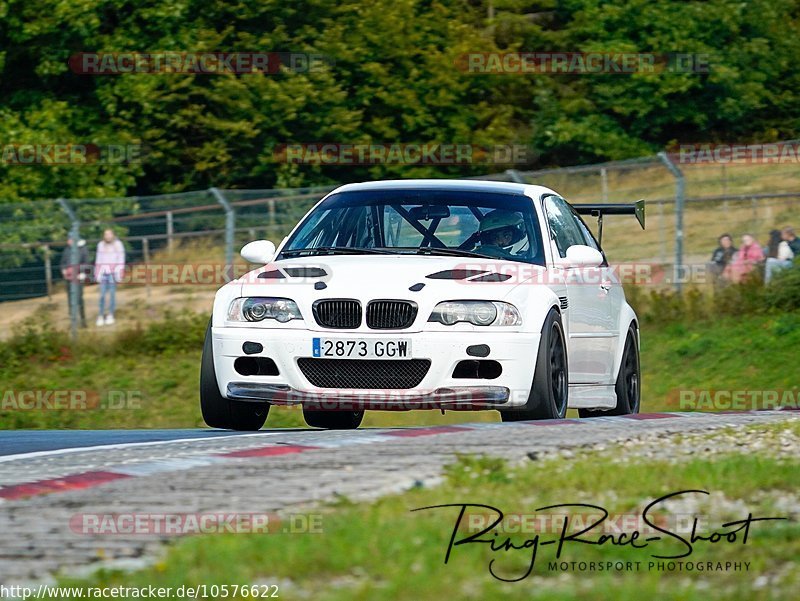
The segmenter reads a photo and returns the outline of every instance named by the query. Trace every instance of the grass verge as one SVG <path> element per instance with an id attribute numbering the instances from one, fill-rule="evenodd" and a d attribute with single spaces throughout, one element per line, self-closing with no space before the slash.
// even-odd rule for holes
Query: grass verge
<path id="1" fill-rule="evenodd" d="M 321 533 L 232 534 L 181 539 L 158 564 L 134 573 L 104 570 L 85 580 L 62 579 L 61 584 L 71 586 L 149 586 L 279 584 L 281 598 L 340 600 L 437 600 L 442 598 L 575 600 L 580 599 L 624 599 L 741 600 L 794 598 L 800 582 L 795 560 L 800 550 L 800 527 L 796 521 L 798 453 L 754 451 L 746 445 L 756 439 L 788 440 L 795 450 L 800 442 L 800 427 L 797 422 L 741 429 L 737 434 L 745 443 L 738 452 L 695 453 L 682 459 L 637 457 L 637 445 L 580 451 L 568 459 L 558 453 L 514 467 L 497 458 L 466 456 L 448 467 L 443 485 L 430 489 L 419 489 L 366 504 L 342 501 L 323 510 Z M 454 508 L 412 512 L 415 508 L 452 503 L 484 504 L 501 509 L 507 515 L 542 515 L 536 508 L 559 503 L 587 503 L 604 507 L 613 516 L 639 516 L 647 503 L 669 493 L 691 489 L 709 490 L 711 496 L 693 495 L 662 507 L 663 526 L 689 537 L 682 527 L 669 520 L 671 515 L 700 515 L 700 532 L 707 535 L 728 521 L 754 517 L 791 516 L 790 520 L 753 523 L 747 542 L 695 543 L 690 562 L 749 562 L 749 570 L 686 571 L 650 569 L 651 554 L 669 555 L 684 551 L 684 544 L 667 537 L 642 550 L 625 546 L 569 544 L 560 560 L 571 562 L 640 562 L 645 565 L 639 571 L 550 570 L 555 547 L 540 547 L 532 575 L 517 583 L 501 582 L 488 574 L 490 560 L 496 573 L 509 579 L 524 574 L 530 562 L 530 550 L 491 552 L 487 544 L 455 547 L 447 566 L 443 560 L 459 509 Z M 535 522 L 509 522 L 500 537 L 521 545 L 536 535 Z M 674 443 L 714 447 L 713 438 L 694 436 Z M 557 538 L 562 518 L 553 521 L 559 527 L 539 532 L 542 540 Z M 597 529 L 586 537 L 597 541 Z M 574 509 L 565 513 L 578 519 Z"/>

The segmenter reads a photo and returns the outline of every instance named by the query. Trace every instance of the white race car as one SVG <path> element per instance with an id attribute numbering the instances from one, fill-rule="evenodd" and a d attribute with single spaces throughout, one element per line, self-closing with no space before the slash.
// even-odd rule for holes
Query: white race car
<path id="1" fill-rule="evenodd" d="M 358 428 L 366 409 L 499 410 L 504 421 L 564 418 L 568 407 L 578 408 L 581 417 L 638 413 L 640 401 L 639 330 L 636 314 L 627 303 L 618 277 L 607 263 L 601 247 L 579 214 L 592 214 L 602 220 L 606 214 L 634 214 L 644 228 L 644 203 L 572 206 L 553 191 L 542 186 L 467 180 L 409 180 L 350 184 L 339 187 L 315 205 L 278 247 L 265 239 L 249 243 L 242 250 L 242 257 L 261 266 L 217 291 L 204 345 L 199 393 L 203 418 L 210 427 L 255 431 L 264 424 L 271 404 L 300 404 L 309 426 L 339 429 Z"/>

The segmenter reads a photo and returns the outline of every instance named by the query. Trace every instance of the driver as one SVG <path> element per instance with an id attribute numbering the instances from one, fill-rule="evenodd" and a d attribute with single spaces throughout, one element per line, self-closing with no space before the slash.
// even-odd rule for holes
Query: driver
<path id="1" fill-rule="evenodd" d="M 511 256 L 510 247 L 525 236 L 521 229 L 523 220 L 519 213 L 500 209 L 496 209 L 486 214 L 480 222 L 479 231 L 480 246 L 476 250 L 481 253 L 493 256 L 502 257 Z"/>

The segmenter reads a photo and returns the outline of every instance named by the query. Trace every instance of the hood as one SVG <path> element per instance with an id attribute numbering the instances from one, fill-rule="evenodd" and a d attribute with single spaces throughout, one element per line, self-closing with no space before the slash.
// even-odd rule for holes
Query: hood
<path id="1" fill-rule="evenodd" d="M 541 266 L 504 260 L 462 257 L 369 255 L 336 255 L 324 257 L 305 257 L 278 261 L 255 270 L 228 284 L 223 303 L 234 297 L 287 297 L 295 302 L 305 318 L 304 328 L 315 331 L 331 331 L 318 325 L 314 319 L 310 319 L 315 301 L 326 299 L 357 299 L 364 308 L 372 300 L 404 300 L 416 303 L 419 317 L 407 332 L 421 331 L 427 318 L 439 302 L 453 300 L 482 300 L 510 302 L 522 310 L 531 289 L 522 282 L 541 276 L 545 270 Z M 363 323 L 361 328 L 352 331 L 371 331 Z M 459 324 L 463 330 L 475 328 L 466 324 Z"/>
<path id="2" fill-rule="evenodd" d="M 418 301 L 420 297 L 442 300 L 467 299 L 501 300 L 520 282 L 543 270 L 540 266 L 505 260 L 461 257 L 353 255 L 330 256 L 297 258 L 275 262 L 248 273 L 236 282 L 241 284 L 241 296 L 283 296 L 291 298 L 354 298 L 366 302 L 376 298 L 404 299 Z"/>

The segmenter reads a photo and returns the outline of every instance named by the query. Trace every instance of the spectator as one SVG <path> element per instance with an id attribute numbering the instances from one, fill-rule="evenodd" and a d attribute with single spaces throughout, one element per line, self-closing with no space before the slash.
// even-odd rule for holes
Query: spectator
<path id="1" fill-rule="evenodd" d="M 733 244 L 732 237 L 727 232 L 718 238 L 718 247 L 713 253 L 709 264 L 709 268 L 715 283 L 720 283 L 725 269 L 731 262 L 738 249 Z"/>
<path id="2" fill-rule="evenodd" d="M 758 265 L 764 261 L 764 252 L 762 247 L 754 238 L 751 234 L 745 234 L 742 238 L 742 245 L 736 253 L 732 261 L 726 269 L 726 273 L 731 281 L 738 283 Z"/>
<path id="3" fill-rule="evenodd" d="M 785 227 L 779 234 L 780 238 L 774 255 L 770 254 L 766 261 L 765 274 L 765 283 L 769 284 L 775 272 L 792 266 L 794 257 L 800 256 L 800 240 L 795 236 L 793 228 L 789 227 Z"/>
<path id="4" fill-rule="evenodd" d="M 67 245 L 61 255 L 60 264 L 61 273 L 66 283 L 69 315 L 71 314 L 73 288 L 71 284 L 73 281 L 77 281 L 77 299 L 79 323 L 81 328 L 86 328 L 85 308 L 83 294 L 83 283 L 88 279 L 88 275 L 86 271 L 87 266 L 90 267 L 88 259 L 88 252 L 86 246 L 86 241 L 82 239 L 78 240 L 77 247 L 78 251 L 77 256 L 77 263 L 72 263 L 72 251 L 73 239 L 70 237 L 67 241 Z"/>
<path id="5" fill-rule="evenodd" d="M 100 287 L 99 310 L 96 326 L 109 325 L 115 322 L 114 314 L 116 307 L 116 285 L 121 281 L 125 266 L 125 253 L 124 246 L 111 229 L 105 229 L 103 239 L 98 243 L 95 261 L 95 278 Z M 108 297 L 108 311 L 106 314 L 106 297 Z"/>
<path id="6" fill-rule="evenodd" d="M 769 240 L 767 245 L 765 248 L 766 258 L 777 258 L 782 239 L 781 230 L 771 230 L 769 234 Z"/>
<path id="7" fill-rule="evenodd" d="M 782 236 L 783 240 L 787 242 L 795 257 L 800 256 L 800 239 L 796 236 L 793 228 L 789 226 L 785 226 L 782 231 Z"/>

